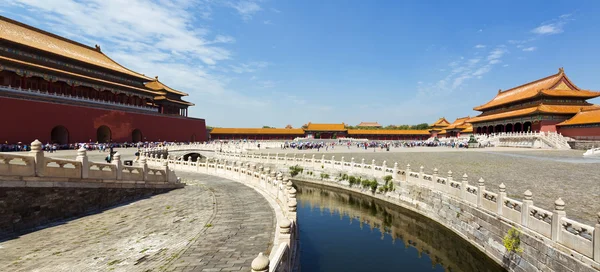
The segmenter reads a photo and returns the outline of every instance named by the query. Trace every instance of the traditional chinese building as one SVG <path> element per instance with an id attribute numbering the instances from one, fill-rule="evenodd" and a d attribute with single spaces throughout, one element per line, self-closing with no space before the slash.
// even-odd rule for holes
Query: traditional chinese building
<path id="1" fill-rule="evenodd" d="M 99 46 L 91 47 L 18 22 L 4 17 L 0 16 L 0 106 L 1 123 L 0 142 L 30 142 L 37 138 L 45 143 L 52 142 L 61 144 L 93 141 L 98 142 L 179 141 L 203 141 L 207 138 L 204 119 L 188 118 L 188 108 L 194 104 L 181 99 L 188 94 L 168 87 L 156 77 L 148 77 L 128 69 L 114 61 L 104 54 Z"/>
<path id="2" fill-rule="evenodd" d="M 451 124 L 443 117 L 439 119 L 436 122 L 431 125 L 430 124 L 430 129 L 429 131 L 431 135 L 431 137 L 438 137 L 438 135 L 442 136 L 443 135 L 445 136 L 446 133 L 445 128 Z"/>
<path id="3" fill-rule="evenodd" d="M 212 140 L 222 140 L 226 139 L 231 140 L 292 140 L 298 137 L 304 137 L 305 133 L 303 129 L 283 128 L 217 128 L 213 128 L 209 135 Z"/>
<path id="4" fill-rule="evenodd" d="M 597 109 L 597 105 L 590 104 L 586 100 L 600 96 L 600 92 L 583 90 L 578 87 L 565 75 L 564 71 L 561 67 L 558 73 L 520 86 L 504 91 L 499 91 L 495 98 L 483 105 L 474 108 L 474 110 L 481 111 L 480 115 L 469 120 L 476 133 L 516 132 L 525 131 L 557 131 L 557 124 L 566 121 L 582 110 Z"/>
<path id="5" fill-rule="evenodd" d="M 346 137 L 347 130 L 344 123 L 336 124 L 317 124 L 309 122 L 304 130 L 306 137 L 310 138 L 329 139 L 341 138 Z"/>
<path id="6" fill-rule="evenodd" d="M 575 139 L 586 140 L 600 140 L 600 109 L 589 109 L 587 110 L 581 110 L 571 118 L 561 123 L 557 124 L 560 133 L 564 135 Z"/>
<path id="7" fill-rule="evenodd" d="M 469 117 L 463 117 L 461 118 L 457 118 L 453 123 L 449 125 L 444 128 L 446 137 L 459 137 L 462 135 L 468 134 L 472 134 L 473 130 L 473 125 L 469 122 L 471 118 Z"/>

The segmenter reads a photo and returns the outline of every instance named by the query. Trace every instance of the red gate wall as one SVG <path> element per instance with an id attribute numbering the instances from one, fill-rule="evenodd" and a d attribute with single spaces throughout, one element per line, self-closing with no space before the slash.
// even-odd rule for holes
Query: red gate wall
<path id="1" fill-rule="evenodd" d="M 113 142 L 132 142 L 132 130 L 139 129 L 142 133 L 143 140 L 151 141 L 181 141 L 190 142 L 194 136 L 196 141 L 207 141 L 206 127 L 204 119 L 176 117 L 126 112 L 115 110 L 110 110 L 33 101 L 7 98 L 0 98 L 0 141 L 11 143 L 23 142 L 27 144 L 38 138 L 42 143 L 50 142 L 52 128 L 61 125 L 69 131 L 69 143 L 96 141 L 97 129 L 103 125 L 110 127 Z"/>

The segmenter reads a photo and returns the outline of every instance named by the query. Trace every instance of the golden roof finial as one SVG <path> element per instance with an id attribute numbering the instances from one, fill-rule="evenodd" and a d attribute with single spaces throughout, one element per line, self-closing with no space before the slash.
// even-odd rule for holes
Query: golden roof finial
<path id="1" fill-rule="evenodd" d="M 559 68 L 559 73 L 562 73 L 560 74 L 564 73 L 564 68 L 562 67 Z"/>

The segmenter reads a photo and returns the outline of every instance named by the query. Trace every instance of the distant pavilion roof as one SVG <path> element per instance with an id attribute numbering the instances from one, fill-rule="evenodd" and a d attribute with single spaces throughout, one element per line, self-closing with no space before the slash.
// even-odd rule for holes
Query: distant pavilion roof
<path id="1" fill-rule="evenodd" d="M 439 119 L 434 123 L 429 127 L 435 128 L 438 128 L 445 127 L 451 124 L 443 117 Z"/>
<path id="2" fill-rule="evenodd" d="M 307 128 L 303 130 L 308 131 L 346 131 L 345 125 L 344 123 L 338 124 L 318 124 L 308 123 Z"/>
<path id="3" fill-rule="evenodd" d="M 583 109 L 571 118 L 556 125 L 559 126 L 579 125 L 594 124 L 600 124 L 600 108 L 594 108 L 596 109 L 591 108 L 593 109 Z"/>
<path id="4" fill-rule="evenodd" d="M 455 129 L 462 130 L 469 128 L 467 127 L 472 127 L 471 123 L 469 122 L 471 118 L 468 116 L 466 117 L 458 118 L 450 125 L 444 128 L 446 130 L 457 130 Z"/>
<path id="5" fill-rule="evenodd" d="M 561 97 L 572 97 L 590 99 L 600 96 L 600 92 L 582 90 L 572 83 L 570 79 L 565 75 L 564 71 L 561 67 L 558 73 L 505 91 L 499 91 L 495 98 L 483 105 L 474 108 L 473 110 L 482 111 L 499 106 L 543 95 Z"/>
<path id="6" fill-rule="evenodd" d="M 181 100 L 178 100 L 170 99 L 164 96 L 158 96 L 153 99 L 159 101 L 161 100 L 164 100 L 175 103 L 180 104 L 191 106 L 192 106 L 196 105 L 194 104 L 193 103 Z"/>
<path id="7" fill-rule="evenodd" d="M 356 126 L 360 127 L 383 127 L 377 122 L 361 122 L 361 123 Z"/>

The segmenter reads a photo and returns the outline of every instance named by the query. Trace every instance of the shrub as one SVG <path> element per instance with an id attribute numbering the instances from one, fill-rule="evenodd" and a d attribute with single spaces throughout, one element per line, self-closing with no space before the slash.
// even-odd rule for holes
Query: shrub
<path id="1" fill-rule="evenodd" d="M 513 227 L 508 232 L 503 239 L 503 242 L 506 249 L 509 253 L 521 253 L 524 251 L 523 250 L 520 246 L 520 231 Z"/>
<path id="2" fill-rule="evenodd" d="M 368 182 L 370 183 L 369 185 L 372 192 L 375 193 L 379 184 L 378 183 L 376 179 L 373 179 L 375 180 Z"/>
<path id="3" fill-rule="evenodd" d="M 357 179 L 353 176 L 349 176 L 348 179 L 348 181 L 351 188 L 354 184 L 358 183 L 357 182 Z"/>
<path id="4" fill-rule="evenodd" d="M 303 172 L 303 168 L 297 165 L 295 166 L 293 166 L 289 167 L 290 171 L 290 175 L 293 177 L 297 176 L 298 174 Z"/>
<path id="5" fill-rule="evenodd" d="M 385 180 L 385 182 L 387 186 L 388 182 L 390 182 L 393 178 L 391 175 L 387 175 L 383 177 L 384 182 Z"/>
<path id="6" fill-rule="evenodd" d="M 330 178 L 329 174 L 323 173 L 320 174 L 321 180 L 325 179 L 329 179 Z"/>

